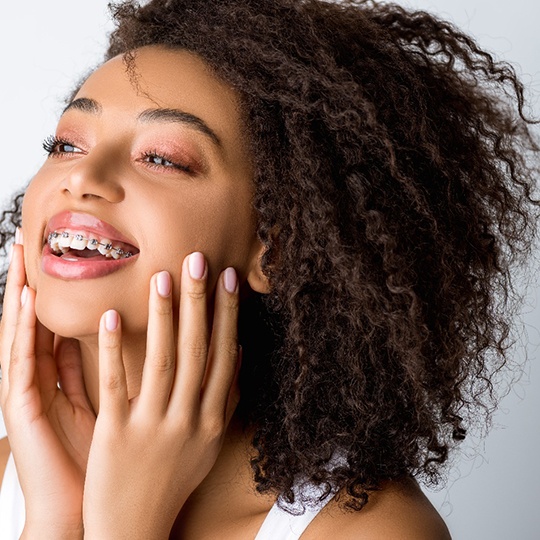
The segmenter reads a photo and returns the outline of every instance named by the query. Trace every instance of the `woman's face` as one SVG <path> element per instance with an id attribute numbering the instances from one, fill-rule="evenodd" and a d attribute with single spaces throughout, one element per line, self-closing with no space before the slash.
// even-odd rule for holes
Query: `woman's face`
<path id="1" fill-rule="evenodd" d="M 23 203 L 23 227 L 28 283 L 37 290 L 37 315 L 43 324 L 59 335 L 82 338 L 96 334 L 100 315 L 112 307 L 120 312 L 126 334 L 146 332 L 148 288 L 151 275 L 160 270 L 168 270 L 175 281 L 175 298 L 178 303 L 178 279 L 183 258 L 192 251 L 203 251 L 209 264 L 209 287 L 213 289 L 219 273 L 228 266 L 236 267 L 241 280 L 256 280 L 260 246 L 255 233 L 255 218 L 250 204 L 253 192 L 251 163 L 243 137 L 237 95 L 212 74 L 202 60 L 187 52 L 148 47 L 137 51 L 134 64 L 128 69 L 122 57 L 115 58 L 103 65 L 88 78 L 60 119 L 55 138 L 48 142 L 50 155 L 31 183 Z M 118 247 L 119 261 L 95 255 L 100 250 L 71 250 L 60 258 L 51 252 L 47 239 L 54 231 L 71 243 L 78 235 L 106 253 Z"/>

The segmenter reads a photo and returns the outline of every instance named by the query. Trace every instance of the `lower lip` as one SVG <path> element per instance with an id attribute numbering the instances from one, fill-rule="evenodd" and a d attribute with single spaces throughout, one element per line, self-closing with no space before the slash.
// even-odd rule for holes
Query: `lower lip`
<path id="1" fill-rule="evenodd" d="M 67 261 L 53 254 L 49 245 L 45 244 L 42 254 L 42 270 L 47 274 L 53 277 L 68 280 L 73 280 L 92 279 L 102 277 L 118 271 L 137 259 L 138 254 L 128 258 L 118 259 L 119 260 L 98 258 L 80 259 L 76 261 Z"/>

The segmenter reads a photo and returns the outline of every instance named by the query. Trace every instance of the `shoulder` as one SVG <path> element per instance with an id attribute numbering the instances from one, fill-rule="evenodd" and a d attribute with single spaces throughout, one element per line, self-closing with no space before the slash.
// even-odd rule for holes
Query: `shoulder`
<path id="1" fill-rule="evenodd" d="M 7 438 L 2 438 L 0 441 L 0 486 L 1 486 L 3 478 L 4 473 L 10 453 L 10 448 L 9 443 Z"/>
<path id="2" fill-rule="evenodd" d="M 360 512 L 344 511 L 337 500 L 331 502 L 314 520 L 303 535 L 301 540 L 310 540 L 323 537 L 338 540 L 447 540 L 451 539 L 448 529 L 442 518 L 413 479 L 408 479 L 398 482 L 387 482 L 380 491 L 371 493 L 369 501 Z"/>

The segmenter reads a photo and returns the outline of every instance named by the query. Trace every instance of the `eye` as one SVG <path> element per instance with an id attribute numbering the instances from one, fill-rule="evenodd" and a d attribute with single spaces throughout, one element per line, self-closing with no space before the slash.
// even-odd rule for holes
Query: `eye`
<path id="1" fill-rule="evenodd" d="M 64 139 L 54 136 L 49 136 L 43 143 L 43 147 L 49 156 L 50 157 L 55 155 L 70 154 L 82 153 L 83 151 L 68 140 Z"/>
<path id="2" fill-rule="evenodd" d="M 175 162 L 170 159 L 155 152 L 148 152 L 143 155 L 142 162 L 146 163 L 150 166 L 155 168 L 164 169 L 172 169 L 179 170 L 185 172 L 191 173 L 193 172 L 190 166 Z"/>

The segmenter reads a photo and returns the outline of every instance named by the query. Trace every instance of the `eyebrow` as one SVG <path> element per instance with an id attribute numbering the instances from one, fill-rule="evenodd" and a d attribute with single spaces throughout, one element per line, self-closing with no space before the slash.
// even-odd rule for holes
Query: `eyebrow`
<path id="1" fill-rule="evenodd" d="M 69 110 L 73 109 L 88 113 L 95 114 L 101 114 L 102 108 L 100 104 L 96 101 L 92 99 L 86 98 L 78 98 L 67 105 L 62 112 L 62 115 Z"/>
<path id="2" fill-rule="evenodd" d="M 218 146 L 222 146 L 221 140 L 213 130 L 200 118 L 191 114 L 177 109 L 165 108 L 156 108 L 152 109 L 148 109 L 140 113 L 137 120 L 144 123 L 157 122 L 179 123 L 185 124 L 209 137 Z M 87 113 L 98 115 L 102 113 L 103 109 L 101 105 L 93 99 L 89 98 L 77 98 L 66 106 L 62 113 L 63 114 L 72 109 L 81 111 Z"/>
<path id="3" fill-rule="evenodd" d="M 221 141 L 217 135 L 203 120 L 196 116 L 186 112 L 177 109 L 163 108 L 158 108 L 154 109 L 148 109 L 144 111 L 138 116 L 138 120 L 142 122 L 169 122 L 186 124 L 211 138 L 216 145 L 221 146 Z"/>

